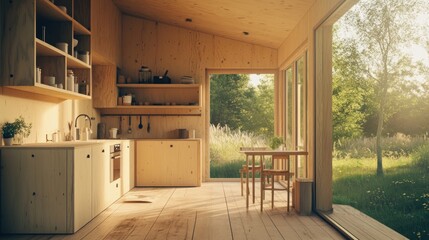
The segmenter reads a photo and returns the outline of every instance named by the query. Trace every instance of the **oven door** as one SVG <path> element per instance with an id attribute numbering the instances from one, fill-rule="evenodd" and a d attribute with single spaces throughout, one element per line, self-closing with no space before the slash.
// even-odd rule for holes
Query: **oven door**
<path id="1" fill-rule="evenodd" d="M 111 182 L 115 181 L 120 178 L 120 174 L 121 158 L 120 152 L 115 152 L 117 153 L 112 153 L 110 157 L 110 182 Z"/>

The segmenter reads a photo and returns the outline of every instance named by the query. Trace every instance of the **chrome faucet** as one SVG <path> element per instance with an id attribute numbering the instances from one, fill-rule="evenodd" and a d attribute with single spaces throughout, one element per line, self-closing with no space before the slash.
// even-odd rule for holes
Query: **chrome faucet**
<path id="1" fill-rule="evenodd" d="M 76 117 L 75 122 L 75 132 L 76 132 L 75 136 L 75 140 L 80 140 L 81 136 L 80 138 L 80 130 L 81 129 L 77 128 L 77 122 L 79 118 L 80 117 L 84 117 L 89 120 L 90 128 L 90 130 L 88 131 L 92 132 L 92 128 L 91 119 L 87 114 L 80 114 Z"/>

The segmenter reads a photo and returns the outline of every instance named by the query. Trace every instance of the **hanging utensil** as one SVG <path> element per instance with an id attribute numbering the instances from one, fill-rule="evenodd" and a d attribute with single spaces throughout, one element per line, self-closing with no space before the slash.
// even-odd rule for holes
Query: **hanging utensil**
<path id="1" fill-rule="evenodd" d="M 142 129 L 143 127 L 142 121 L 142 117 L 140 114 L 140 124 L 138 126 L 139 129 Z"/>
<path id="2" fill-rule="evenodd" d="M 129 121 L 128 134 L 131 134 L 132 133 L 131 124 L 131 116 L 129 116 Z"/>
<path id="3" fill-rule="evenodd" d="M 119 116 L 119 130 L 118 128 L 117 134 L 121 134 L 122 132 L 121 127 L 122 129 L 122 116 Z"/>
<path id="4" fill-rule="evenodd" d="M 148 115 L 148 119 L 147 128 L 147 133 L 150 133 L 150 127 L 151 129 L 150 124 L 150 115 Z"/>

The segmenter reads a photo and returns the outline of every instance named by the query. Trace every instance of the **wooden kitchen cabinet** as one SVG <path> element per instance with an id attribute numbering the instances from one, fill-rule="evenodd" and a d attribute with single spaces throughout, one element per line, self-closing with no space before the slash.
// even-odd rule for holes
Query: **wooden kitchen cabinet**
<path id="1" fill-rule="evenodd" d="M 91 156 L 92 154 L 90 145 L 83 147 L 79 147 L 74 149 L 74 160 L 73 169 L 68 169 L 68 173 L 73 176 L 73 208 L 74 212 L 73 216 L 74 226 L 73 225 L 74 232 L 82 227 L 92 219 L 91 208 L 92 210 L 92 193 L 92 183 L 91 185 L 92 177 L 92 168 L 91 164 L 92 160 Z"/>
<path id="2" fill-rule="evenodd" d="M 109 154 L 110 144 L 97 144 L 92 147 L 92 202 L 92 217 L 96 216 L 109 206 L 109 195 L 110 175 Z"/>
<path id="3" fill-rule="evenodd" d="M 91 220 L 91 184 L 87 185 L 91 180 L 91 147 L 81 147 L 73 149 L 29 148 L 11 149 L 1 149 L 0 169 L 1 191 L 2 200 L 0 206 L 1 232 L 6 233 L 71 233 L 75 232 Z"/>
<path id="4" fill-rule="evenodd" d="M 102 76 L 107 75 L 103 78 L 97 77 L 94 83 L 99 86 L 94 94 L 94 108 L 100 108 L 101 114 L 162 114 L 193 115 L 197 116 L 201 115 L 202 109 L 202 84 L 117 84 L 113 87 L 111 83 L 115 84 L 115 80 L 107 76 L 113 76 L 114 69 L 108 66 L 103 68 L 105 70 L 99 74 Z M 135 96 L 136 105 L 117 105 L 117 98 L 130 94 Z M 105 80 L 107 77 L 108 81 Z"/>
<path id="5" fill-rule="evenodd" d="M 134 175 L 135 170 L 134 165 L 135 165 L 134 160 L 134 141 L 124 140 L 121 145 L 121 176 L 122 182 L 121 180 L 122 185 L 121 190 L 122 195 L 126 193 L 132 189 L 135 185 L 135 173 Z"/>
<path id="6" fill-rule="evenodd" d="M 136 141 L 136 186 L 201 186 L 201 144 L 199 140 L 142 140 L 140 141 Z"/>
<path id="7" fill-rule="evenodd" d="M 74 54 L 74 50 L 85 52 L 89 52 L 91 57 L 90 6 L 90 0 L 81 0 L 59 1 L 55 4 L 48 0 L 20 0 L 18 1 L 0 1 L 4 24 L 1 47 L 0 85 L 24 92 L 36 93 L 38 95 L 21 94 L 19 95 L 32 97 L 41 96 L 62 100 L 73 99 L 91 99 L 90 95 L 77 93 L 73 91 L 66 90 L 66 77 L 67 69 L 72 69 L 79 82 L 86 81 L 91 86 L 91 65 L 78 59 Z M 55 83 L 64 85 L 62 89 L 42 83 L 44 76 L 55 76 Z M 68 44 L 67 53 L 54 46 L 61 41 Z M 42 69 L 41 83 L 36 81 L 36 66 Z M 72 45 L 73 38 L 79 41 L 75 49 Z M 57 5 L 62 5 L 67 8 L 67 12 L 63 12 Z M 42 25 L 46 31 L 43 35 Z"/>

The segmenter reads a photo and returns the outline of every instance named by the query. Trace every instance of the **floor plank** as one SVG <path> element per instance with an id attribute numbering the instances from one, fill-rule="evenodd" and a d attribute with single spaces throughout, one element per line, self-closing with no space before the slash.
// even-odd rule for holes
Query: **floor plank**
<path id="1" fill-rule="evenodd" d="M 336 203 L 333 207 L 334 209 L 332 213 L 326 214 L 327 218 L 343 228 L 350 234 L 359 239 L 407 239 L 395 231 L 389 228 L 381 223 L 350 206 L 344 205 L 336 205 Z"/>
<path id="2" fill-rule="evenodd" d="M 110 240 L 117 239 L 131 240 L 154 239 L 194 239 L 198 240 L 215 239 L 236 239 L 269 239 L 273 240 L 292 239 L 344 239 L 340 234 L 317 216 L 300 216 L 293 211 L 287 212 L 286 192 L 275 192 L 275 207 L 271 210 L 271 193 L 267 190 L 264 205 L 264 211 L 260 212 L 260 192 L 257 183 L 255 204 L 251 203 L 247 210 L 245 196 L 241 196 L 239 182 L 204 182 L 201 187 L 161 188 L 135 188 L 104 211 L 75 234 L 71 235 L 1 235 L 0 239 L 25 240 L 29 239 L 36 240 L 52 239 L 57 240 L 64 239 L 68 240 L 81 239 L 106 239 Z M 353 211 L 348 208 L 341 211 Z"/>

